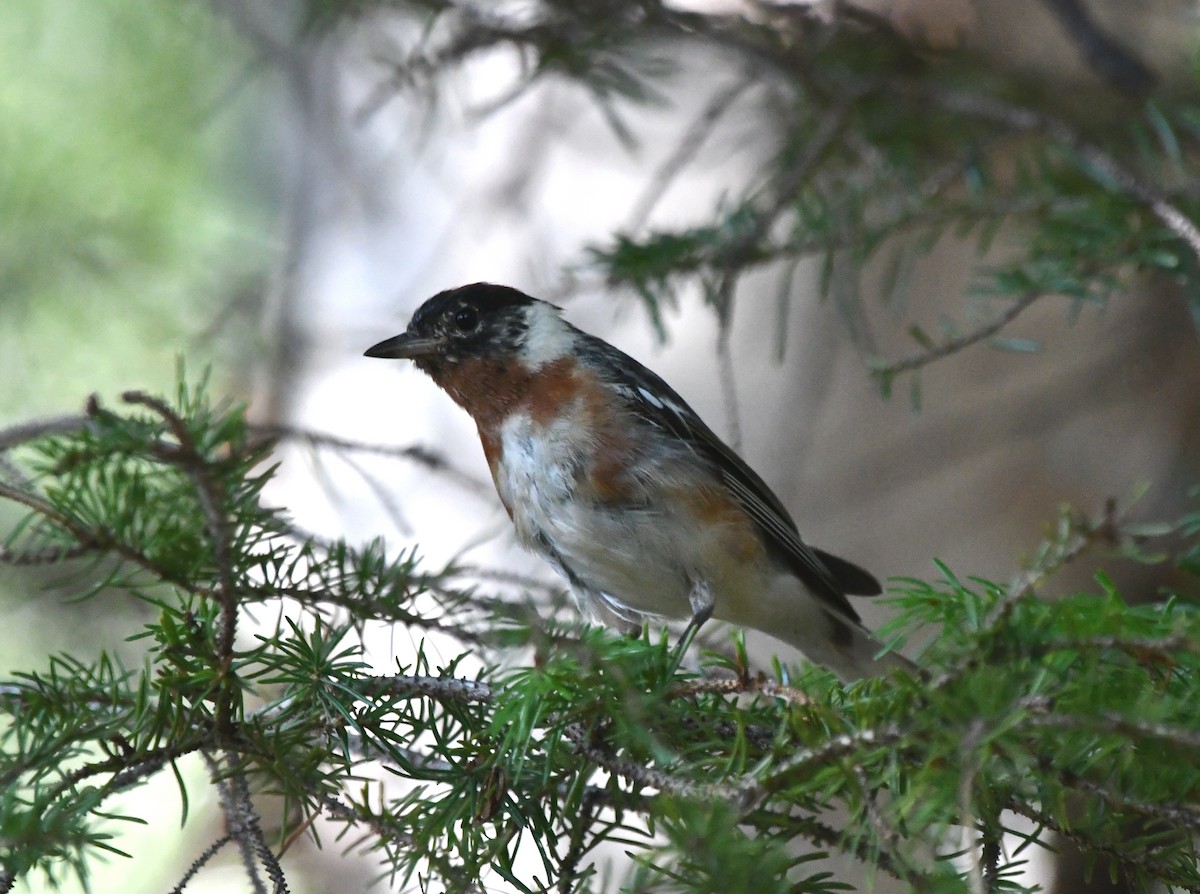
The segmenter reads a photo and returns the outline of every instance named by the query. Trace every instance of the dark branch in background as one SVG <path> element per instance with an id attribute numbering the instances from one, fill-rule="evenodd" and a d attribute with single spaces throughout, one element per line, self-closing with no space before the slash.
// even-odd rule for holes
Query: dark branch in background
<path id="1" fill-rule="evenodd" d="M 786 167 L 777 181 L 768 183 L 764 190 L 768 195 L 761 208 L 756 209 L 753 224 L 725 253 L 720 260 L 720 273 L 710 298 L 717 310 L 719 319 L 724 319 L 730 312 L 736 282 L 747 263 L 753 258 L 757 246 L 788 207 L 795 202 L 797 195 L 846 125 L 847 117 L 853 105 L 862 94 L 858 92 L 840 98 L 822 118 L 804 145 L 801 157 L 793 164 Z"/>
<path id="2" fill-rule="evenodd" d="M 1069 37 L 1079 49 L 1088 65 L 1113 88 L 1130 97 L 1140 100 L 1156 86 L 1157 76 L 1143 62 L 1095 23 L 1081 0 L 1042 0 L 1044 6 L 1057 17 Z"/>
<path id="3" fill-rule="evenodd" d="M 1200 807 L 1192 804 L 1177 804 L 1147 803 L 1132 800 L 1094 781 L 1064 773 L 1064 782 L 1083 793 L 1108 803 L 1112 808 L 1124 812 L 1129 812 L 1150 820 L 1165 821 L 1174 826 L 1187 829 L 1194 835 L 1200 835 Z"/>

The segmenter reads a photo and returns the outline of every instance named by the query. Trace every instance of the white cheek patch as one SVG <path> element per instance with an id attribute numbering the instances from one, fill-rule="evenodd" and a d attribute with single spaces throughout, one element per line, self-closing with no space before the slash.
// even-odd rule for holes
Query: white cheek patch
<path id="1" fill-rule="evenodd" d="M 521 352 L 521 358 L 526 367 L 535 371 L 545 365 L 571 353 L 574 343 L 574 335 L 571 329 L 560 317 L 558 309 L 548 303 L 536 302 L 527 307 L 526 314 L 527 330 Z"/>

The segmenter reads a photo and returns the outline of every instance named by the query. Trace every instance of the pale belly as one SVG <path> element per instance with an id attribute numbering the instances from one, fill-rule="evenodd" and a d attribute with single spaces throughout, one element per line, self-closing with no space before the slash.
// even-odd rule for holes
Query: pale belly
<path id="1" fill-rule="evenodd" d="M 583 471 L 581 452 L 572 445 L 571 437 L 578 429 L 566 423 L 543 427 L 531 424 L 527 417 L 511 417 L 502 430 L 502 460 L 494 471 L 497 490 L 510 512 L 520 540 L 560 568 L 585 600 L 600 600 L 607 608 L 632 621 L 644 614 L 686 619 L 693 614 L 697 583 L 701 582 L 718 596 L 724 591 L 762 584 L 744 567 L 735 567 L 723 546 L 720 531 L 699 524 L 685 513 L 670 511 L 671 502 L 655 498 L 656 482 L 647 481 L 644 496 L 636 505 L 608 505 L 580 496 L 579 478 Z M 678 475 L 663 471 L 661 485 L 679 487 Z"/>

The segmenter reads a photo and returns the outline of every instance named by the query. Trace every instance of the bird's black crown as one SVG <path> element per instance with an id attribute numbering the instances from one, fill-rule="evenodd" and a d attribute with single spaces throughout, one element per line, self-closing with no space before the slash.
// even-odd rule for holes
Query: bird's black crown
<path id="1" fill-rule="evenodd" d="M 426 301 L 415 313 L 408 328 L 409 334 L 445 339 L 447 355 L 461 356 L 517 349 L 527 326 L 524 310 L 538 300 L 514 288 L 490 283 L 475 283 L 441 292 Z"/>

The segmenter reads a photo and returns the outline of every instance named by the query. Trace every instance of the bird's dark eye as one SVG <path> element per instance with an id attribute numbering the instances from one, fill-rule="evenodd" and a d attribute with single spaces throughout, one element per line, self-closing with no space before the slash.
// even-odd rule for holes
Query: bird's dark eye
<path id="1" fill-rule="evenodd" d="M 478 328 L 479 322 L 478 312 L 472 307 L 468 306 L 464 306 L 455 310 L 452 317 L 453 324 L 459 333 L 465 334 L 473 332 Z"/>

